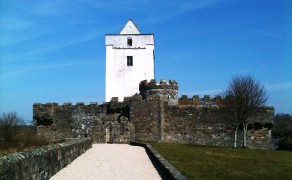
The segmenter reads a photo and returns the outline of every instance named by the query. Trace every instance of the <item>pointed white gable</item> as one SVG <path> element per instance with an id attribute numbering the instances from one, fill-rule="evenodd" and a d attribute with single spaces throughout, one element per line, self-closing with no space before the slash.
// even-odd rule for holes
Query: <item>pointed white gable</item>
<path id="1" fill-rule="evenodd" d="M 130 19 L 124 27 L 120 33 L 121 34 L 140 34 L 140 33 L 137 26 L 133 23 L 131 19 Z"/>

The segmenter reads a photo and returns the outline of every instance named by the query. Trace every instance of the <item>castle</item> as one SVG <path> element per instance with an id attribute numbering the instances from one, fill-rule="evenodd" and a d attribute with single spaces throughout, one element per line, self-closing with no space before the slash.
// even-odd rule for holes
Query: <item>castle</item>
<path id="1" fill-rule="evenodd" d="M 197 94 L 190 99 L 185 95 L 178 99 L 178 83 L 173 80 L 156 82 L 152 77 L 154 77 L 154 41 L 153 34 L 141 34 L 130 19 L 119 35 L 106 35 L 106 48 L 107 52 L 106 73 L 106 102 L 101 104 L 93 103 L 86 105 L 82 102 L 75 105 L 68 103 L 61 105 L 54 103 L 41 104 L 37 103 L 33 105 L 33 118 L 37 125 L 38 134 L 53 138 L 84 137 L 92 137 L 94 142 L 101 143 L 129 143 L 129 141 L 142 141 L 163 142 L 186 143 L 202 145 L 223 146 L 232 146 L 234 139 L 234 129 L 228 123 L 222 123 L 219 117 L 220 113 L 218 104 L 220 103 L 221 97 L 210 98 L 207 94 L 201 99 Z M 247 146 L 251 148 L 271 149 L 271 130 L 274 113 L 273 107 L 264 107 L 258 115 L 254 117 L 247 134 Z M 113 92 L 112 88 L 121 89 Z M 135 71 L 136 65 L 139 71 Z M 239 143 L 242 138 L 238 137 Z M 126 84 L 130 79 L 131 83 Z"/>

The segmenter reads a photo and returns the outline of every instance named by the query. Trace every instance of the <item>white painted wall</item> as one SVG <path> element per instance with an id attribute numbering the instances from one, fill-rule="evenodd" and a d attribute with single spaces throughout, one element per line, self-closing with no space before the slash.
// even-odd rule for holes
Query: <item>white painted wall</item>
<path id="1" fill-rule="evenodd" d="M 139 83 L 143 80 L 147 79 L 149 81 L 154 78 L 154 34 L 133 34 L 129 35 L 125 34 L 119 34 L 117 35 L 106 35 L 105 39 L 106 51 L 106 97 L 105 101 L 108 102 L 110 101 L 112 97 L 119 97 L 119 101 L 123 101 L 124 97 L 134 95 L 135 93 L 139 93 Z M 127 56 L 133 56 L 133 66 L 127 66 Z M 132 38 L 132 46 L 130 47 L 127 46 L 127 40 L 128 36 Z"/>
<path id="2" fill-rule="evenodd" d="M 137 26 L 133 23 L 131 19 L 130 19 L 124 27 L 120 33 L 121 34 L 140 34 L 140 33 Z"/>

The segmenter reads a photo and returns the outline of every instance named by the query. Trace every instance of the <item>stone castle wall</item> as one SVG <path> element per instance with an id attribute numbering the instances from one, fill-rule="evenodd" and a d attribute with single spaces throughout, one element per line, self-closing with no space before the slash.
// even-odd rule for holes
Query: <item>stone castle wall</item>
<path id="1" fill-rule="evenodd" d="M 232 146 L 234 141 L 234 127 L 230 126 L 219 119 L 220 111 L 213 105 L 209 102 L 215 102 L 216 98 L 206 100 L 206 106 L 200 105 L 192 106 L 188 104 L 179 104 L 179 106 L 169 106 L 167 102 L 159 100 L 159 96 L 151 100 L 139 102 L 139 101 L 132 102 L 130 119 L 133 121 L 136 129 L 136 141 L 158 141 L 165 142 L 186 143 L 202 145 L 223 146 Z M 265 107 L 267 108 L 262 109 L 260 114 L 253 119 L 253 123 L 250 124 L 247 139 L 247 146 L 252 148 L 269 149 L 271 148 L 271 134 L 272 120 L 274 113 L 273 108 Z M 242 144 L 242 131 L 239 131 L 238 136 L 238 144 Z M 184 99 L 179 99 L 179 102 L 183 102 Z M 198 102 L 202 102 L 202 98 L 201 100 Z"/>
<path id="2" fill-rule="evenodd" d="M 161 100 L 160 101 L 158 96 L 155 97 L 158 99 L 152 98 L 152 100 L 144 101 L 132 101 L 131 104 L 130 116 L 130 120 L 133 124 L 135 128 L 135 140 L 138 141 L 153 141 L 157 142 L 161 141 L 162 125 L 164 118 L 163 114 L 164 110 L 164 106 L 165 102 Z"/>
<path id="3" fill-rule="evenodd" d="M 210 96 L 205 95 L 202 99 L 196 95 L 191 98 L 184 96 L 177 98 L 177 84 L 173 81 L 156 83 L 155 81 L 142 81 L 140 84 L 140 95 L 135 95 L 131 97 L 126 97 L 123 102 L 119 102 L 118 98 L 114 98 L 109 102 L 99 105 L 95 102 L 88 105 L 81 103 L 74 105 L 67 103 L 63 105 L 59 105 L 54 103 L 42 104 L 34 104 L 34 120 L 38 125 L 38 133 L 44 135 L 54 138 L 75 137 L 92 137 L 94 142 L 123 143 L 129 143 L 130 140 L 143 141 L 187 143 L 202 145 L 223 146 L 232 146 L 234 141 L 234 128 L 223 122 L 219 111 L 221 97 L 210 98 Z M 271 149 L 271 135 L 272 121 L 274 114 L 274 109 L 271 107 L 264 107 L 257 116 L 253 118 L 249 126 L 247 141 L 247 146 L 252 148 Z M 238 145 L 242 140 L 242 129 L 238 134 Z"/>
<path id="4" fill-rule="evenodd" d="M 188 143 L 204 145 L 221 146 L 232 146 L 234 141 L 234 127 L 230 126 L 222 121 L 218 118 L 220 112 L 216 109 L 212 108 L 205 108 L 199 109 L 187 107 L 185 108 L 172 107 L 168 109 L 168 113 L 166 113 L 166 117 L 164 123 L 165 133 L 164 131 L 163 141 L 168 142 Z M 265 119 L 261 119 L 262 122 L 256 121 L 250 124 L 249 132 L 247 139 L 248 139 L 247 146 L 251 147 L 267 149 L 271 144 L 271 122 L 269 118 Z M 239 131 L 238 143 L 241 144 L 242 138 L 242 131 Z M 262 110 L 261 114 L 268 114 L 273 117 L 273 111 L 269 114 L 266 110 Z M 254 128 L 254 124 L 261 124 L 261 128 L 257 129 Z"/>
<path id="5" fill-rule="evenodd" d="M 46 126 L 42 125 L 38 125 L 38 133 L 47 136 L 54 138 L 75 137 L 92 137 L 95 142 L 128 143 L 130 140 L 145 141 L 187 143 L 203 145 L 224 146 L 232 146 L 234 139 L 234 129 L 218 120 L 219 112 L 217 108 L 199 105 L 194 107 L 190 105 L 180 104 L 177 106 L 171 106 L 167 102 L 162 100 L 159 95 L 149 96 L 148 100 L 142 100 L 142 96 L 136 96 L 125 102 L 112 101 L 101 105 L 94 104 L 86 105 L 79 103 L 76 105 L 41 105 L 38 104 L 34 106 L 34 116 L 36 121 L 41 117 L 44 119 L 51 119 L 52 124 Z M 250 124 L 247 140 L 247 146 L 254 148 L 270 149 L 271 144 L 271 125 L 273 114 L 273 108 L 265 108 L 258 117 L 254 117 L 254 123 Z M 240 145 L 242 131 L 239 132 L 238 142 Z M 215 99 L 210 99 L 207 101 L 215 101 Z M 181 98 L 179 102 L 184 101 Z M 61 120 L 64 119 L 66 123 Z"/>
<path id="6" fill-rule="evenodd" d="M 34 120 L 38 127 L 38 134 L 43 135 L 47 137 L 59 139 L 73 137 L 73 138 L 88 137 L 92 137 L 94 142 L 102 142 L 127 143 L 129 142 L 128 132 L 128 126 L 129 122 L 125 112 L 129 111 L 124 108 L 121 103 L 117 102 L 113 102 L 109 103 L 105 103 L 99 106 L 97 103 L 91 103 L 90 105 L 86 105 L 83 103 L 78 103 L 75 105 L 68 103 L 63 104 L 65 105 L 59 105 L 55 103 L 41 104 L 34 104 L 33 108 Z M 111 138 L 106 141 L 106 133 L 107 129 L 111 131 L 108 138 Z"/>

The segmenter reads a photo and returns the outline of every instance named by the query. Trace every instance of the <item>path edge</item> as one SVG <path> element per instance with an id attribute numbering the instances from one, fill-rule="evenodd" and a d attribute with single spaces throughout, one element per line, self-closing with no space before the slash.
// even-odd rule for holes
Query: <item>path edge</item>
<path id="1" fill-rule="evenodd" d="M 188 179 L 183 175 L 182 175 L 180 171 L 179 171 L 162 156 L 154 149 L 151 145 L 140 142 L 132 141 L 130 141 L 130 145 L 144 147 L 146 151 L 149 156 L 156 164 L 162 171 L 166 179 L 171 179 L 184 180 Z"/>

